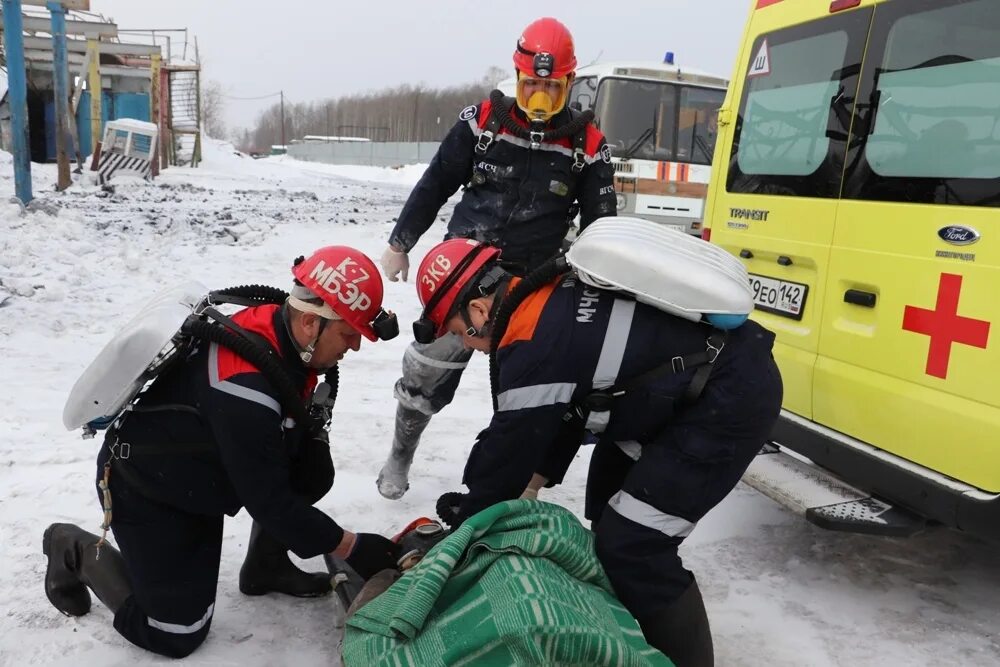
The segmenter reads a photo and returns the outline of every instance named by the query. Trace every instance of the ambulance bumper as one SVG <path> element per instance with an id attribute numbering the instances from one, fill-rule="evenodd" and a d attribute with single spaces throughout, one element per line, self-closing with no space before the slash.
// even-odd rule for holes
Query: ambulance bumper
<path id="1" fill-rule="evenodd" d="M 1000 495 L 983 491 L 801 417 L 783 409 L 772 434 L 772 440 L 782 446 L 806 457 L 849 484 L 910 510 L 932 521 L 985 538 L 1000 538 Z"/>

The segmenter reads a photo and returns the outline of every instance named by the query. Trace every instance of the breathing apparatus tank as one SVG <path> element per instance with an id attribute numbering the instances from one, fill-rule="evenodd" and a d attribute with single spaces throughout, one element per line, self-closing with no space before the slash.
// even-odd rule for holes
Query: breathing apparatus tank
<path id="1" fill-rule="evenodd" d="M 594 221 L 577 238 L 566 253 L 566 260 L 583 282 L 596 288 L 627 293 L 640 302 L 691 321 L 706 321 L 721 330 L 735 329 L 746 321 L 753 309 L 753 296 L 745 266 L 724 249 L 687 234 L 644 219 L 628 217 L 606 217 Z"/>
<path id="2" fill-rule="evenodd" d="M 63 422 L 68 430 L 82 427 L 85 439 L 112 425 L 129 407 L 145 387 L 174 363 L 187 355 L 199 341 L 213 342 L 229 348 L 255 365 L 274 384 L 284 407 L 297 423 L 305 425 L 312 410 L 322 407 L 326 419 L 336 397 L 337 377 L 336 366 L 325 374 L 329 392 L 322 397 L 322 406 L 316 406 L 317 396 L 308 410 L 291 380 L 268 349 L 215 308 L 222 304 L 253 306 L 283 303 L 289 294 L 277 288 L 260 285 L 246 285 L 212 292 L 194 280 L 165 290 L 155 297 L 109 341 L 74 384 L 64 407 Z"/>

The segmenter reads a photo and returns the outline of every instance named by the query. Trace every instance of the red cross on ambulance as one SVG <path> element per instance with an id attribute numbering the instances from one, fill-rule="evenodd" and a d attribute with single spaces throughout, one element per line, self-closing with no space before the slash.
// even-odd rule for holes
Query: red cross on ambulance
<path id="1" fill-rule="evenodd" d="M 947 377 L 952 345 L 962 344 L 986 350 L 991 322 L 958 315 L 960 296 L 963 276 L 954 274 L 942 273 L 939 282 L 936 305 L 933 310 L 911 305 L 905 306 L 902 326 L 904 330 L 925 335 L 930 338 L 925 374 L 944 379 Z"/>

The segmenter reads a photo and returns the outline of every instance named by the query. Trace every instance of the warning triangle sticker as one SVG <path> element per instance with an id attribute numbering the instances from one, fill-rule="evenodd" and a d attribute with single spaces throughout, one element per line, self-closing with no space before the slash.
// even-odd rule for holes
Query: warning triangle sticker
<path id="1" fill-rule="evenodd" d="M 767 75 L 771 73 L 768 42 L 765 39 L 753 60 L 747 75 L 748 78 Z"/>

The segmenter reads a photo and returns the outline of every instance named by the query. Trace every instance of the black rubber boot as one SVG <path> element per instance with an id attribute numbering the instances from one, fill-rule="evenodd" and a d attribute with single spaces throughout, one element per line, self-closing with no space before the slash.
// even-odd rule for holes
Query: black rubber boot
<path id="1" fill-rule="evenodd" d="M 328 594 L 331 590 L 330 574 L 321 573 L 307 573 L 297 568 L 290 560 L 286 547 L 265 532 L 255 520 L 251 531 L 247 554 L 239 575 L 239 589 L 243 594 L 253 596 L 275 592 L 297 597 L 316 597 Z"/>
<path id="2" fill-rule="evenodd" d="M 430 415 L 398 405 L 396 415 L 394 437 L 390 454 L 378 476 L 377 487 L 382 496 L 394 500 L 401 498 L 409 488 L 408 473 L 421 436 L 431 419 Z"/>
<path id="3" fill-rule="evenodd" d="M 700 590 L 697 581 L 693 581 L 681 596 L 669 607 L 654 616 L 644 619 L 639 619 L 640 626 L 649 645 L 661 651 L 679 667 L 712 667 L 714 663 L 714 650 L 710 627 Z"/>
<path id="4" fill-rule="evenodd" d="M 132 592 L 124 561 L 120 553 L 107 542 L 98 550 L 99 537 L 71 524 L 51 524 L 43 534 L 43 553 L 49 558 L 45 580 L 46 595 L 51 603 L 62 613 L 72 616 L 80 616 L 90 611 L 91 601 L 88 586 L 114 614 L 120 609 Z"/>

